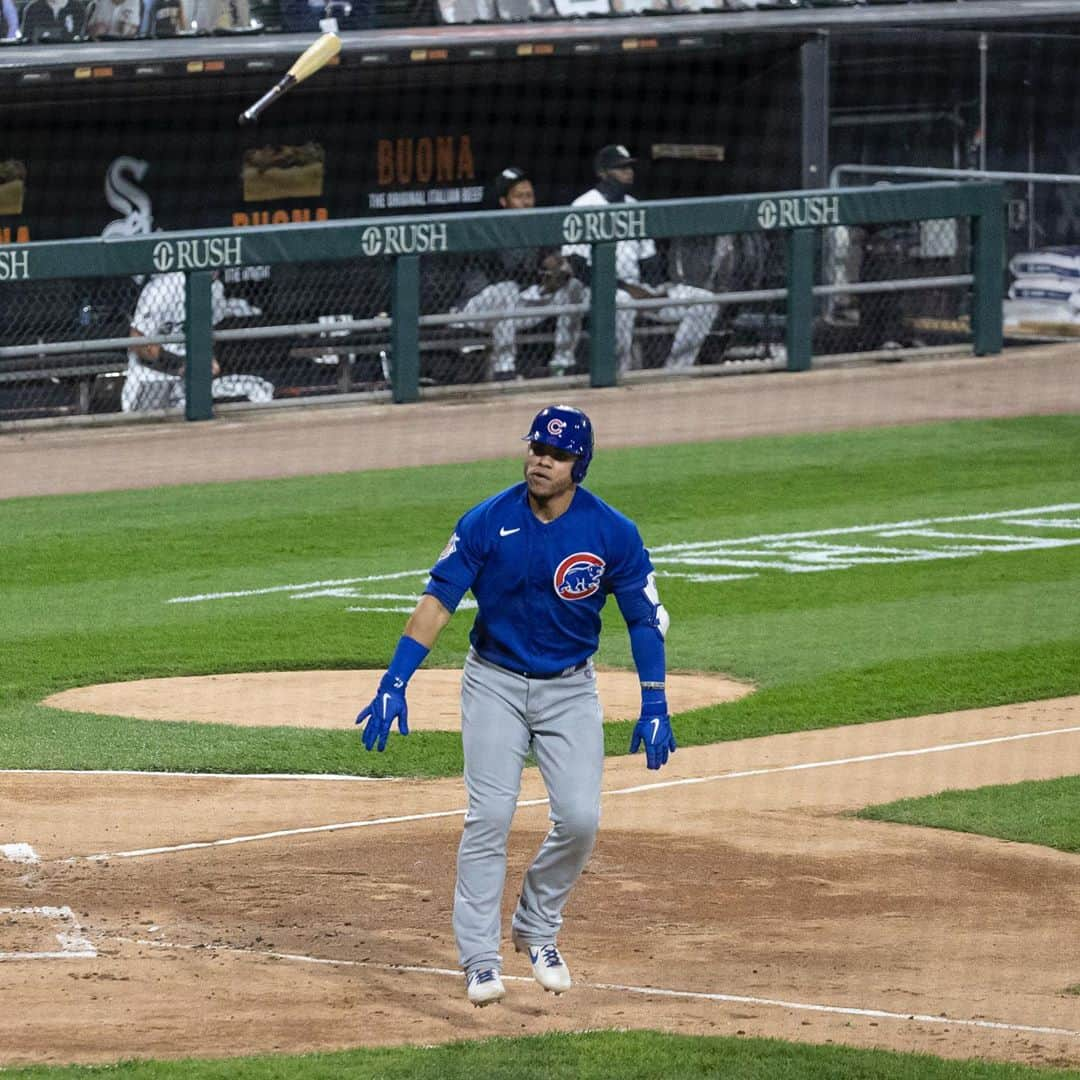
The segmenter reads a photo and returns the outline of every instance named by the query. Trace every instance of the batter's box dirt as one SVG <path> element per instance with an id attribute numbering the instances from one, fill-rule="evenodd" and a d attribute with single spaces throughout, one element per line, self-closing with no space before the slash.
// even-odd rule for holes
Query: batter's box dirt
<path id="1" fill-rule="evenodd" d="M 70 908 L 65 906 L 0 907 L 0 961 L 43 959 L 62 959 L 93 958 L 97 956 L 97 950 L 84 935 L 82 929 Z"/>

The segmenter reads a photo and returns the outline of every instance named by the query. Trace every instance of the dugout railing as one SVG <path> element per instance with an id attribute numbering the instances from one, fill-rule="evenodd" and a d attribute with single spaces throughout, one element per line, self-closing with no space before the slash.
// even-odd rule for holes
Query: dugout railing
<path id="1" fill-rule="evenodd" d="M 264 340 L 285 335 L 327 338 L 326 320 L 215 331 L 212 286 L 215 272 L 240 273 L 262 267 L 316 263 L 340 266 L 342 273 L 373 259 L 389 264 L 387 312 L 374 318 L 337 320 L 333 333 L 387 332 L 386 366 L 394 403 L 415 402 L 420 396 L 421 330 L 450 325 L 461 316 L 421 314 L 421 260 L 431 256 L 585 244 L 591 250 L 591 287 L 588 305 L 541 306 L 540 314 L 588 313 L 589 385 L 602 388 L 616 384 L 616 248 L 619 241 L 756 234 L 783 239 L 786 281 L 782 288 L 713 293 L 724 306 L 753 301 L 782 301 L 787 370 L 804 371 L 812 365 L 816 297 L 894 287 L 896 283 L 816 286 L 823 230 L 883 223 L 958 220 L 970 223 L 964 238 L 962 271 L 902 282 L 908 289 L 964 291 L 968 301 L 973 353 L 983 355 L 1001 352 L 1004 239 L 1003 188 L 997 183 L 919 183 L 900 186 L 831 189 L 581 207 L 428 215 L 154 234 L 131 238 L 52 241 L 0 247 L 0 287 L 7 294 L 29 284 L 58 280 L 128 277 L 144 280 L 158 274 L 182 272 L 186 299 L 184 329 L 145 338 L 143 343 L 185 344 L 185 415 L 190 421 L 213 417 L 212 370 L 215 341 Z M 0 345 L 0 380 L 17 378 L 31 356 L 43 372 L 54 357 L 56 373 L 93 371 L 86 358 L 126 349 L 131 339 L 114 336 Z M 646 311 L 671 301 L 621 299 L 620 306 Z M 506 311 L 477 318 L 507 318 Z M 62 360 L 75 354 L 80 363 Z"/>

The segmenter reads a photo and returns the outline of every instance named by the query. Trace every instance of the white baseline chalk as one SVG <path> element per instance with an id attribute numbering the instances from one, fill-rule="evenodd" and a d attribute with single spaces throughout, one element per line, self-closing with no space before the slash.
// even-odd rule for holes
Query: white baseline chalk
<path id="1" fill-rule="evenodd" d="M 1056 1036 L 1080 1040 L 1080 1030 L 971 1018 L 958 1018 L 940 1014 L 922 1014 L 730 994 L 612 983 L 588 983 L 575 981 L 575 987 L 593 991 L 726 1003 L 896 1021 Z M 262 952 L 234 946 L 210 946 L 208 950 L 235 953 L 251 957 L 317 965 L 362 968 L 394 972 L 462 978 L 461 970 L 414 965 L 402 965 L 379 962 L 316 957 L 272 951 Z M 165 949 L 196 950 L 204 947 L 138 939 L 134 944 Z M 534 981 L 531 976 L 514 976 L 502 974 L 503 981 L 530 983 Z"/>
<path id="2" fill-rule="evenodd" d="M 35 864 L 40 862 L 40 858 L 29 844 L 25 843 L 0 844 L 0 857 L 15 863 Z"/>
<path id="3" fill-rule="evenodd" d="M 1003 743 L 1078 733 L 1080 726 L 1022 733 L 949 744 L 789 765 L 770 767 L 664 781 L 604 791 L 604 797 L 634 794 L 668 788 L 870 762 L 895 758 L 911 757 L 976 748 Z M 151 848 L 99 853 L 72 857 L 69 861 L 143 857 L 277 839 L 287 837 L 461 816 L 466 812 L 463 807 L 449 810 L 369 819 L 272 831 L 264 833 Z M 548 799 L 521 800 L 516 804 L 519 808 L 546 804 Z"/>

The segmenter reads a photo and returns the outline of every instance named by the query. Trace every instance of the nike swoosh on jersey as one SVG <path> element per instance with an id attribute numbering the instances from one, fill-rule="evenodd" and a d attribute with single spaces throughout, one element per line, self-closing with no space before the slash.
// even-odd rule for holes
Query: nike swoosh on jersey
<path id="1" fill-rule="evenodd" d="M 504 537 L 509 536 L 520 531 L 520 527 L 511 529 L 507 529 L 500 527 L 499 533 L 500 537 Z"/>

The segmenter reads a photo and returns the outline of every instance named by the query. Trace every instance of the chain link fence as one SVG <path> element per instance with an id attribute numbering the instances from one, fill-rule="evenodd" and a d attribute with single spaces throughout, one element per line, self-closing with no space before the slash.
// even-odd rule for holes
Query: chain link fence
<path id="1" fill-rule="evenodd" d="M 257 403 L 385 390 L 404 401 L 415 389 L 580 375 L 598 386 L 639 371 L 806 368 L 814 354 L 888 352 L 972 340 L 978 349 L 993 348 L 993 308 L 1000 316 L 1000 268 L 983 257 L 978 278 L 970 215 L 838 226 L 809 214 L 839 216 L 846 195 L 812 194 L 793 197 L 753 196 L 715 203 L 715 213 L 735 216 L 743 231 L 684 236 L 681 227 L 646 231 L 646 210 L 549 211 L 552 221 L 501 214 L 497 225 L 520 244 L 542 234 L 547 247 L 490 247 L 490 236 L 453 248 L 436 218 L 403 225 L 342 224 L 341 232 L 316 230 L 283 259 L 280 240 L 231 232 L 212 239 L 154 239 L 146 257 L 125 266 L 177 265 L 178 252 L 233 244 L 233 258 L 254 244 L 251 260 L 200 277 L 196 379 L 200 400 L 185 403 L 186 273 L 56 279 L 29 271 L 31 254 L 18 255 L 27 280 L 0 282 L 0 420 L 84 414 L 201 410 L 207 372 L 214 401 Z M 852 199 L 875 199 L 896 214 L 927 208 L 963 214 L 970 198 L 987 229 L 1000 228 L 1000 211 L 976 204 L 991 188 L 925 190 L 896 185 L 888 193 L 852 192 Z M 401 242 L 439 235 L 443 250 L 398 262 Z M 596 356 L 590 336 L 593 255 L 601 288 Z M 44 247 L 39 258 L 63 272 L 72 264 Z M 973 325 L 974 282 L 982 281 L 978 326 Z M 584 229 L 635 229 L 605 238 Z M 335 252 L 336 243 L 351 251 L 373 249 L 365 258 Z M 395 296 L 402 305 L 402 322 L 390 318 Z M 496 227 L 480 214 L 469 227 Z M 393 342 L 405 359 L 395 366 Z M 989 239 L 978 250 L 998 251 Z M 326 261 L 303 261 L 308 251 Z"/>
<path id="2" fill-rule="evenodd" d="M 815 349 L 831 354 L 888 351 L 937 346 L 967 341 L 971 333 L 970 289 L 965 278 L 970 263 L 971 242 L 965 222 L 954 218 L 884 223 L 857 227 L 834 227 L 824 231 L 822 280 L 826 283 L 821 318 L 815 332 Z"/>
<path id="3" fill-rule="evenodd" d="M 0 420 L 88 413 L 134 412 L 183 408 L 185 281 L 182 272 L 142 278 L 67 279 L 0 285 Z M 217 401 L 256 401 L 385 388 L 389 377 L 387 362 L 391 259 L 367 259 L 347 264 L 336 262 L 243 267 L 221 271 L 212 287 L 215 342 L 213 395 Z"/>
<path id="4" fill-rule="evenodd" d="M 0 285 L 0 421 L 77 414 L 182 409 L 184 402 L 184 275 L 174 272 L 145 278 L 69 279 Z M 214 399 L 220 402 L 302 398 L 387 389 L 391 377 L 390 310 L 392 259 L 379 257 L 355 261 L 243 267 L 221 271 L 211 289 L 215 336 Z M 557 248 L 423 256 L 421 264 L 420 377 L 423 387 L 587 374 L 589 368 L 588 329 L 589 288 Z M 747 236 L 683 238 L 659 245 L 665 295 L 652 297 L 649 286 L 620 292 L 616 320 L 619 371 L 711 365 L 737 359 L 780 357 L 782 352 L 785 255 L 776 237 Z M 715 292 L 775 288 L 777 297 L 765 302 L 721 303 Z M 619 276 L 637 277 L 634 267 L 625 265 Z"/>
<path id="5" fill-rule="evenodd" d="M 1003 322 L 1010 336 L 1018 340 L 1051 340 L 1080 338 L 1080 174 L 1054 173 L 851 163 L 835 166 L 831 178 L 833 185 L 866 183 L 866 177 L 890 177 L 877 185 L 947 178 L 954 180 L 994 180 L 1004 185 L 1004 248 L 1008 273 L 1003 283 Z M 902 276 L 926 272 L 941 274 L 963 273 L 970 237 L 946 221 L 895 226 L 890 251 L 874 251 L 879 245 L 872 237 L 868 243 L 855 229 L 825 246 L 826 281 L 860 281 L 860 266 L 865 259 L 870 269 L 861 273 L 861 281 L 886 280 L 882 261 Z M 900 336 L 869 331 L 867 340 L 878 339 L 881 345 L 892 338 L 906 345 L 935 344 L 941 340 L 962 340 L 969 328 L 969 315 L 962 291 L 948 289 L 935 298 L 903 294 L 883 304 L 886 309 L 875 313 L 873 299 L 861 324 L 898 326 L 897 310 L 902 311 L 905 332 Z M 863 303 L 838 297 L 826 309 L 831 322 L 859 324 Z"/>

